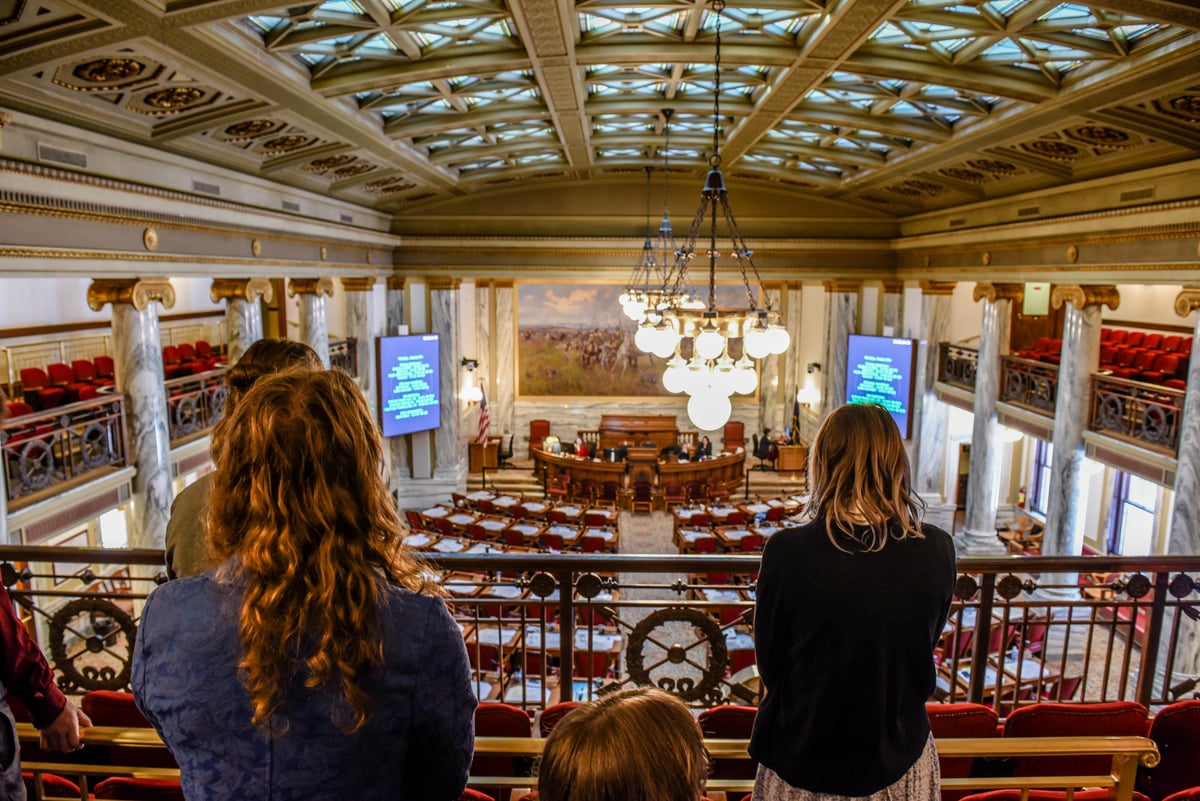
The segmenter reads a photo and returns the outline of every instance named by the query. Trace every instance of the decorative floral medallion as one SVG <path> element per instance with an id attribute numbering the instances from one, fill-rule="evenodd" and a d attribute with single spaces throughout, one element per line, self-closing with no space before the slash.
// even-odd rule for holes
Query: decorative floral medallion
<path id="1" fill-rule="evenodd" d="M 158 235 L 155 229 L 150 226 L 143 231 L 143 243 L 146 250 L 152 252 L 156 251 L 158 246 Z"/>
<path id="2" fill-rule="evenodd" d="M 286 135 L 267 140 L 262 146 L 265 151 L 270 155 L 274 155 L 294 151 L 309 146 L 317 140 L 313 137 L 302 135 Z"/>
<path id="3" fill-rule="evenodd" d="M 928 181 L 916 179 L 911 179 L 904 182 L 904 184 L 916 190 L 921 193 L 933 196 L 941 194 L 945 189 L 942 185 Z"/>
<path id="4" fill-rule="evenodd" d="M 141 60 L 128 57 L 104 57 L 60 66 L 51 80 L 56 85 L 76 92 L 89 93 L 112 91 L 152 80 L 161 72 L 162 66 L 147 59 Z"/>
<path id="5" fill-rule="evenodd" d="M 315 160 L 306 165 L 302 169 L 307 172 L 321 173 L 354 161 L 357 156 L 343 154 Z"/>
<path id="6" fill-rule="evenodd" d="M 1049 140 L 1037 140 L 1032 142 L 1022 144 L 1022 148 L 1037 155 L 1060 161 L 1073 161 L 1080 157 L 1079 148 L 1064 142 Z"/>
<path id="7" fill-rule="evenodd" d="M 254 256 L 260 256 L 262 251 L 262 245 L 261 241 L 257 239 L 253 239 L 251 243 L 251 251 Z"/>
<path id="8" fill-rule="evenodd" d="M 1018 167 L 1011 163 L 995 159 L 987 158 L 982 159 L 968 160 L 967 164 L 971 167 L 988 172 L 996 176 L 1007 176 L 1016 175 L 1019 171 Z"/>
<path id="9" fill-rule="evenodd" d="M 363 162 L 340 168 L 334 171 L 334 176 L 341 178 L 347 178 L 362 174 L 376 169 L 375 165 L 364 162 Z"/>
<path id="10" fill-rule="evenodd" d="M 1200 95 L 1189 94 L 1176 96 L 1163 101 L 1155 101 L 1155 106 L 1163 113 L 1194 123 L 1200 123 Z"/>
<path id="11" fill-rule="evenodd" d="M 1095 147 L 1107 149 L 1124 149 L 1136 146 L 1139 142 L 1123 131 L 1105 126 L 1089 125 L 1068 129 L 1066 133 L 1069 137 Z"/>
<path id="12" fill-rule="evenodd" d="M 193 85 L 173 86 L 154 90 L 131 101 L 129 105 L 130 110 L 153 116 L 163 116 L 175 114 L 214 102 L 221 95 L 218 91 L 209 87 Z"/>
<path id="13" fill-rule="evenodd" d="M 979 171 L 971 169 L 956 167 L 940 169 L 940 173 L 950 178 L 969 183 L 981 184 L 985 182 L 987 178 L 985 174 Z"/>
<path id="14" fill-rule="evenodd" d="M 220 135 L 221 139 L 231 142 L 244 141 L 260 137 L 279 130 L 284 123 L 267 118 L 258 118 L 237 123 L 227 126 Z"/>
<path id="15" fill-rule="evenodd" d="M 393 186 L 404 181 L 404 176 L 392 176 L 384 178 L 378 179 L 366 183 L 364 187 L 371 191 L 377 191 L 386 187 Z"/>
<path id="16" fill-rule="evenodd" d="M 887 187 L 886 190 L 895 194 L 907 197 L 919 197 L 922 193 L 917 189 L 910 186 L 906 184 L 895 185 Z"/>

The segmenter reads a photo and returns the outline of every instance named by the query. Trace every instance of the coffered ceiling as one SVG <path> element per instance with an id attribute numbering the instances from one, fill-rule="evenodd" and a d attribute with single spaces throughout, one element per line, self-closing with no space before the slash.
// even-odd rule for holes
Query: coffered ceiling
<path id="1" fill-rule="evenodd" d="M 762 0 L 729 3 L 720 17 L 702 0 L 642 3 L 605 0 L 331 0 L 282 6 L 275 0 L 0 0 L 0 104 L 375 208 L 402 213 L 524 182 L 577 183 L 605 177 L 641 182 L 645 166 L 702 176 L 712 151 L 714 119 L 720 119 L 722 166 L 731 180 L 760 182 L 899 216 L 1194 159 L 1200 154 L 1200 8 L 1183 0 L 1100 0 L 1090 3 L 1025 0 Z M 718 23 L 722 39 L 719 116 L 714 117 L 714 50 Z M 668 154 L 664 132 L 664 108 L 673 109 Z"/>

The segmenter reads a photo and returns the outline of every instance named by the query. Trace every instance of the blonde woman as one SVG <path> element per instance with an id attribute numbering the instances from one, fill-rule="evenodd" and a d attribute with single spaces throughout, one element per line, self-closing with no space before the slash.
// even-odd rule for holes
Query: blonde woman
<path id="1" fill-rule="evenodd" d="M 136 701 L 180 763 L 184 793 L 189 801 L 327 799 L 451 801 L 463 792 L 472 755 L 474 701 L 462 635 L 439 598 L 424 586 L 419 564 L 400 547 L 401 523 L 381 474 L 381 441 L 359 389 L 345 372 L 292 372 L 263 378 L 240 400 L 215 448 L 216 466 L 207 529 L 219 566 L 203 575 L 169 582 L 153 592 L 144 609 L 134 655 L 133 686 Z"/>
<path id="2" fill-rule="evenodd" d="M 708 762 L 699 725 L 690 710 L 677 698 L 657 688 L 642 687 L 618 691 L 571 711 L 553 730 L 545 745 L 538 769 L 538 801 L 699 801 L 708 775 Z"/>
<path id="3" fill-rule="evenodd" d="M 758 667 L 766 693 L 756 719 L 749 753 L 760 763 L 754 801 L 835 801 L 849 798 L 876 801 L 933 801 L 941 797 L 938 765 L 924 704 L 935 687 L 933 652 L 947 618 L 955 577 L 955 554 L 949 534 L 920 520 L 921 504 L 911 490 L 908 462 L 899 432 L 889 413 L 879 406 L 846 405 L 831 413 L 814 438 L 810 471 L 814 514 L 807 525 L 773 534 L 764 550 L 757 592 L 755 631 Z"/>

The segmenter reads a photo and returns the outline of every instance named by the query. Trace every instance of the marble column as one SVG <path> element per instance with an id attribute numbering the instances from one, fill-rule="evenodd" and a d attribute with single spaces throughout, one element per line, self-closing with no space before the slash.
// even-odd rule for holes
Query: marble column
<path id="1" fill-rule="evenodd" d="M 782 435 L 784 427 L 791 421 L 791 403 L 786 403 L 786 415 L 784 409 L 785 401 L 781 394 L 781 375 L 784 365 L 784 355 L 769 354 L 759 362 L 759 418 L 761 426 L 771 428 L 777 435 Z M 771 309 L 781 309 L 781 293 L 779 288 L 773 285 L 765 288 L 766 302 Z"/>
<path id="2" fill-rule="evenodd" d="M 341 282 L 345 294 L 346 306 L 345 316 L 347 335 L 355 340 L 356 347 L 357 383 L 374 408 L 376 389 L 374 352 L 373 345 L 376 326 L 371 309 L 371 298 L 376 280 L 372 275 L 367 277 L 342 278 Z"/>
<path id="3" fill-rule="evenodd" d="M 857 331 L 858 298 L 861 282 L 853 281 L 827 280 L 822 283 L 826 293 L 824 347 L 823 361 L 821 365 L 822 386 L 821 409 L 822 419 L 844 403 L 847 376 L 846 367 L 848 336 Z"/>
<path id="4" fill-rule="evenodd" d="M 133 486 L 131 525 L 129 545 L 136 548 L 163 548 L 172 498 L 170 436 L 157 302 L 169 310 L 175 303 L 174 289 L 168 279 L 97 279 L 88 287 L 87 302 L 92 311 L 100 311 L 107 303 L 112 305 L 113 351 L 117 392 L 124 394 L 127 431 L 127 458 L 136 468 Z"/>
<path id="5" fill-rule="evenodd" d="M 434 478 L 453 479 L 457 485 L 465 486 L 466 472 L 467 437 L 464 420 L 465 405 L 460 396 L 460 364 L 463 357 L 459 327 L 460 313 L 461 278 L 434 278 L 429 280 L 431 331 L 439 335 L 441 344 L 441 365 L 440 378 L 443 403 L 442 425 L 434 431 Z"/>
<path id="6" fill-rule="evenodd" d="M 798 392 L 807 376 L 804 372 L 805 365 L 801 361 L 800 352 L 797 346 L 801 336 L 803 286 L 801 282 L 793 281 L 786 284 L 783 292 L 782 321 L 790 335 L 792 345 L 781 357 L 781 370 L 782 398 L 785 409 L 785 426 L 790 426 L 792 422 L 792 411 Z M 805 432 L 806 416 L 802 407 L 800 436 L 809 442 Z"/>
<path id="7" fill-rule="evenodd" d="M 386 322 L 385 333 L 389 336 L 397 335 L 400 330 L 407 330 L 407 318 L 405 312 L 405 279 L 401 277 L 388 277 L 386 284 Z M 390 489 L 396 491 L 402 478 L 406 479 L 411 477 L 408 442 L 408 437 L 398 436 L 387 439 L 387 449 L 390 461 Z"/>
<path id="8" fill-rule="evenodd" d="M 948 418 L 948 409 L 936 396 L 934 386 L 936 380 L 939 344 L 947 339 L 955 282 L 921 281 L 922 306 L 916 369 L 917 383 L 914 394 L 914 416 L 912 427 L 915 441 L 910 445 L 915 489 L 929 503 L 944 504 L 943 489 Z"/>
<path id="9" fill-rule="evenodd" d="M 515 289 L 513 280 L 493 279 L 492 283 L 494 290 L 493 308 L 494 312 L 492 339 L 494 349 L 493 370 L 493 381 L 489 391 L 494 387 L 495 405 L 491 411 L 492 421 L 500 423 L 500 430 L 509 432 L 514 435 L 514 451 L 518 450 L 517 442 L 523 442 L 521 432 L 516 431 L 515 402 L 516 391 L 515 338 Z M 494 396 L 489 393 L 489 401 Z"/>
<path id="10" fill-rule="evenodd" d="M 1174 487 L 1174 499 L 1168 548 L 1169 554 L 1190 555 L 1200 554 L 1200 355 L 1200 315 L 1193 329 L 1192 354 L 1189 365 L 1177 454 L 1177 463 Z M 1193 621 L 1181 621 L 1173 668 L 1175 679 L 1200 675 L 1200 626 Z M 1175 310 L 1181 317 L 1200 310 L 1200 286 L 1186 286 L 1176 299 Z M 1168 618 L 1164 630 L 1169 631 L 1173 621 Z M 1159 665 L 1166 664 L 1160 655 Z"/>
<path id="11" fill-rule="evenodd" d="M 288 282 L 287 291 L 289 297 L 299 296 L 299 324 L 301 341 L 309 345 L 318 355 L 327 369 L 330 365 L 328 329 L 325 298 L 333 295 L 334 287 L 332 279 L 327 278 L 310 278 L 292 279 Z"/>
<path id="12" fill-rule="evenodd" d="M 881 324 L 883 335 L 901 336 L 903 324 L 903 307 L 904 281 L 883 281 L 882 285 L 883 297 L 883 307 Z"/>
<path id="13" fill-rule="evenodd" d="M 1081 555 L 1083 532 L 1080 526 L 1080 510 L 1081 472 L 1085 454 L 1083 434 L 1087 422 L 1090 393 L 1090 376 L 1098 368 L 1101 327 L 1101 305 L 1114 310 L 1119 306 L 1119 294 L 1114 286 L 1057 285 L 1053 289 L 1051 301 L 1055 309 L 1067 304 L 1064 320 L 1053 433 L 1053 459 L 1047 504 L 1047 519 L 1042 551 L 1045 555 Z"/>
<path id="14" fill-rule="evenodd" d="M 270 280 L 263 278 L 246 278 L 242 279 L 214 279 L 210 291 L 212 302 L 226 301 L 227 360 L 230 365 L 235 364 L 252 344 L 263 338 L 263 324 L 262 301 L 270 303 L 275 295 Z"/>
<path id="15" fill-rule="evenodd" d="M 474 283 L 474 330 L 470 332 L 463 331 L 463 346 L 465 355 L 477 359 L 478 365 L 464 382 L 473 382 L 485 391 L 489 402 L 490 427 L 493 435 L 499 434 L 503 430 L 496 418 L 490 415 L 494 412 L 494 366 L 492 332 L 492 285 L 488 279 L 477 279 Z M 474 338 L 473 346 L 471 342 L 471 334 Z"/>
<path id="16" fill-rule="evenodd" d="M 1000 554 L 1006 552 L 996 536 L 996 519 L 999 502 L 1003 451 L 996 410 L 999 389 L 1000 357 L 1008 352 L 1012 301 L 1022 298 L 1023 286 L 1019 284 L 978 283 L 972 293 L 976 302 L 983 300 L 980 339 L 974 391 L 974 414 L 964 532 L 958 544 L 960 552 L 969 555 Z"/>

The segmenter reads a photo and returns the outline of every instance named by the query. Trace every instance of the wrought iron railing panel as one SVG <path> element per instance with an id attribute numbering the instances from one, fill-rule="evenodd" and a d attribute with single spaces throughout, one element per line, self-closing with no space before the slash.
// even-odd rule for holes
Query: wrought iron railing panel
<path id="1" fill-rule="evenodd" d="M 353 377 L 358 378 L 358 367 L 357 338 L 349 338 L 339 341 L 331 342 L 329 346 L 330 367 L 341 369 Z"/>
<path id="2" fill-rule="evenodd" d="M 1091 379 L 1092 403 L 1089 425 L 1090 430 L 1128 440 L 1172 455 L 1176 455 L 1185 391 L 1102 375 L 1093 375 Z"/>
<path id="3" fill-rule="evenodd" d="M 697 705 L 757 702 L 760 690 L 754 662 L 752 619 L 758 555 L 670 556 L 574 555 L 481 552 L 473 554 L 428 554 L 431 576 L 439 582 L 463 631 L 478 697 L 536 709 L 569 698 L 586 700 L 622 684 L 656 684 Z M 955 600 L 935 658 L 938 700 L 988 703 L 1000 712 L 1044 700 L 1071 702 L 1134 700 L 1157 706 L 1196 695 L 1200 682 L 1200 556 L 1179 557 L 1051 557 L 965 558 L 960 561 Z M 64 549 L 0 546 L 1 576 L 15 598 L 43 624 L 44 646 L 68 690 L 125 687 L 139 601 L 161 577 L 162 552 Z"/>
<path id="4" fill-rule="evenodd" d="M 17 501 L 102 469 L 123 467 L 125 463 L 125 437 L 124 398 L 120 394 L 103 397 L 9 419 L 0 430 L 0 440 L 9 501 Z"/>
<path id="5" fill-rule="evenodd" d="M 974 392 L 978 362 L 978 349 L 942 342 L 939 347 L 939 361 L 938 380 L 944 383 L 962 388 Z"/>
<path id="6" fill-rule="evenodd" d="M 1010 356 L 1001 356 L 1001 378 L 1000 401 L 1025 407 L 1048 416 L 1054 416 L 1057 394 L 1058 372 L 1057 365 Z"/>
<path id="7" fill-rule="evenodd" d="M 167 380 L 165 384 L 168 410 L 168 424 L 172 446 L 209 430 L 222 418 L 227 394 L 227 386 L 224 378 L 227 368 L 221 367 L 216 369 L 193 375 Z"/>

